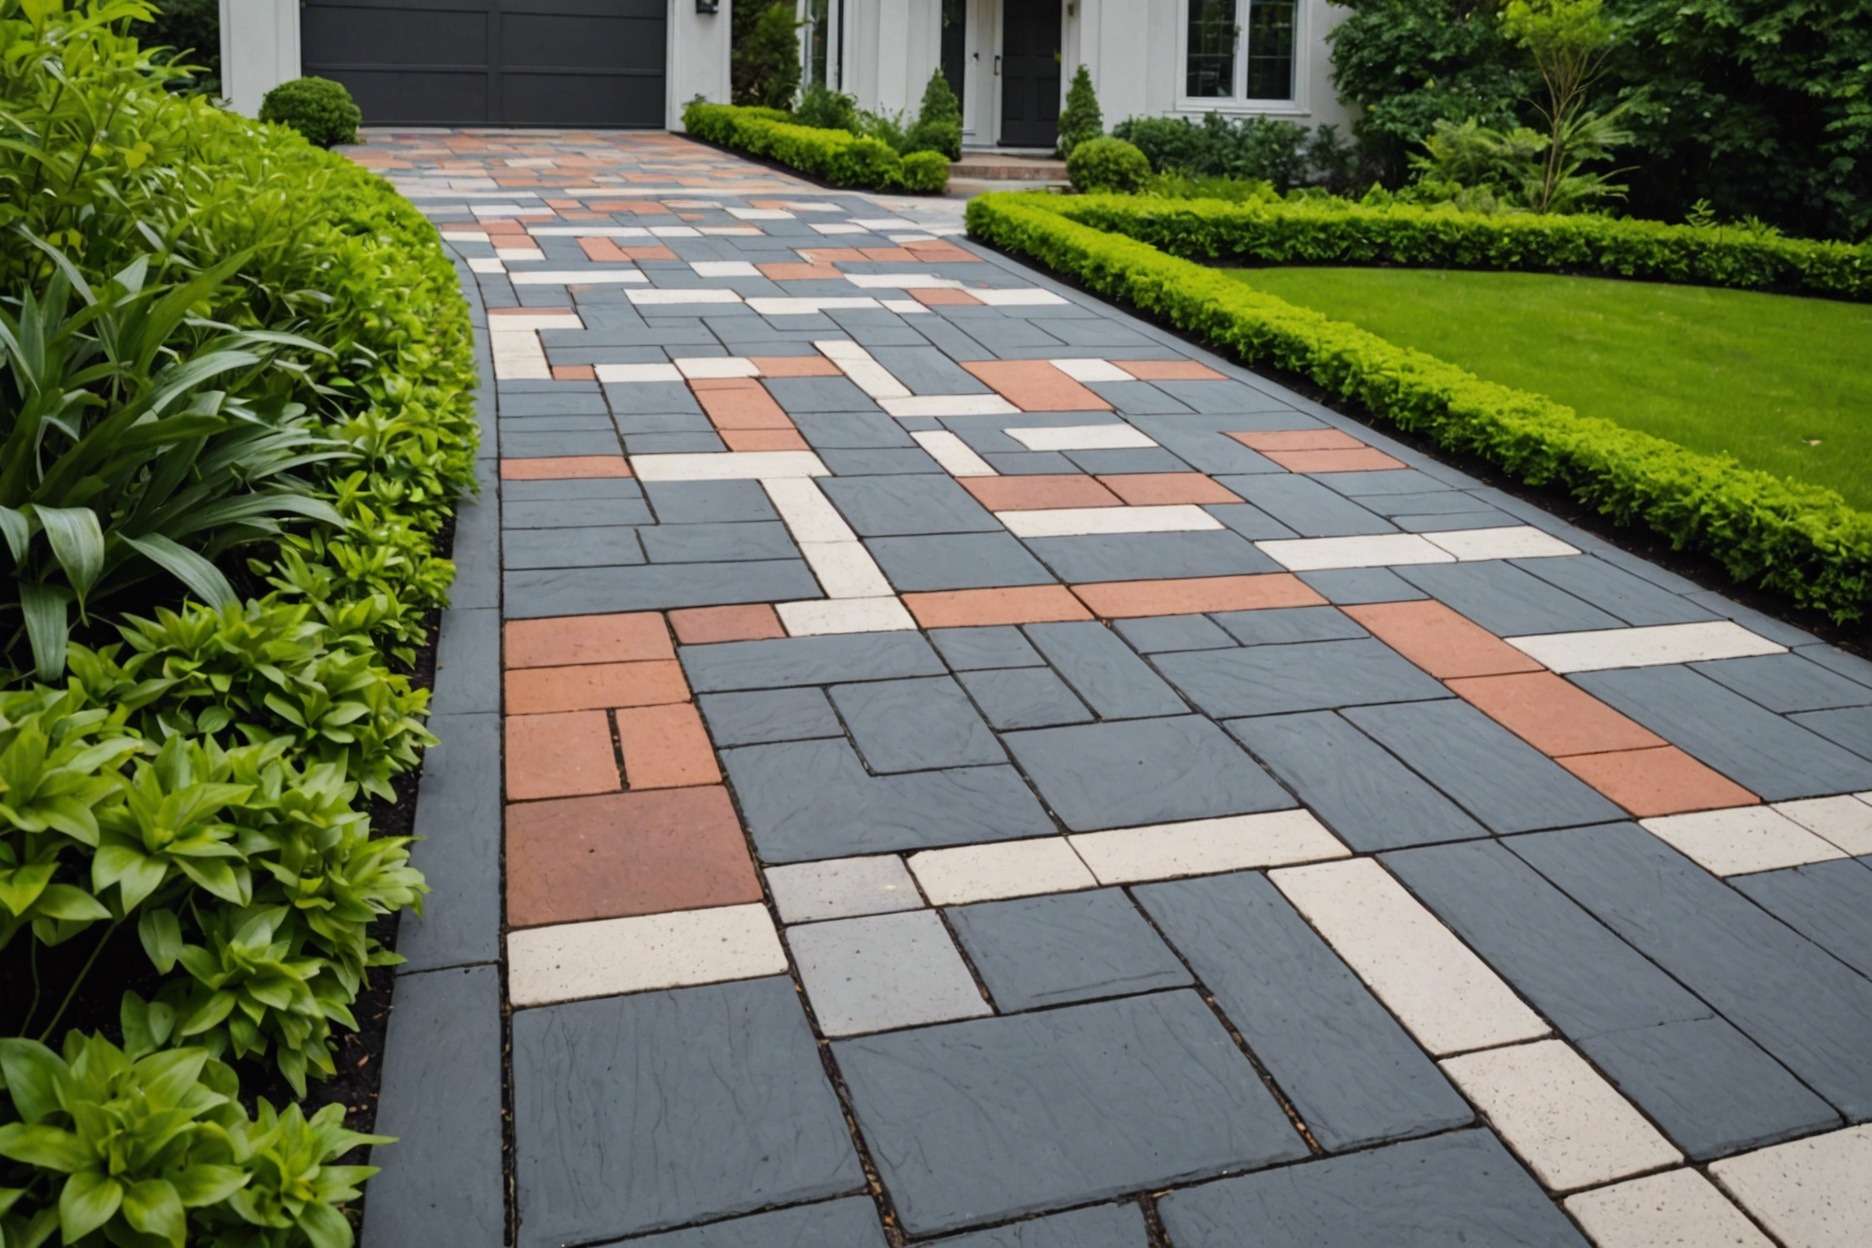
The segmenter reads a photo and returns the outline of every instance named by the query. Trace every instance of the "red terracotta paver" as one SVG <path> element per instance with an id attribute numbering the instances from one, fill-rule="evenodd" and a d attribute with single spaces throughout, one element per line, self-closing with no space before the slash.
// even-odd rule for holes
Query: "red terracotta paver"
<path id="1" fill-rule="evenodd" d="M 902 595 L 902 601 L 923 628 L 932 628 L 1016 624 L 1092 619 L 1091 612 L 1063 586 L 1031 586 L 909 593 Z"/>
<path id="2" fill-rule="evenodd" d="M 1147 381 L 1170 380 L 1226 380 L 1222 374 L 1207 366 L 1194 361 L 1182 360 L 1146 360 L 1134 361 L 1114 360 L 1113 363 L 1137 379 Z"/>
<path id="3" fill-rule="evenodd" d="M 629 261 L 665 261 L 677 259 L 676 254 L 665 244 L 645 244 L 633 246 L 620 247 L 622 258 Z"/>
<path id="4" fill-rule="evenodd" d="M 720 776 L 710 739 L 694 706 L 686 703 L 652 706 L 616 710 L 615 716 L 628 789 L 636 790 L 720 783 Z"/>
<path id="5" fill-rule="evenodd" d="M 1349 434 L 1333 428 L 1230 432 L 1226 435 L 1252 449 L 1264 451 L 1343 450 L 1364 448 L 1366 444 Z"/>
<path id="6" fill-rule="evenodd" d="M 680 609 L 669 611 L 669 621 L 679 641 L 684 644 L 701 644 L 786 637 L 787 633 L 772 607 L 766 604 L 742 605 Z"/>
<path id="7" fill-rule="evenodd" d="M 915 242 L 903 244 L 904 248 L 913 253 L 921 262 L 956 263 L 981 262 L 981 257 L 947 241 L 931 242 Z"/>
<path id="8" fill-rule="evenodd" d="M 1561 765 L 1615 803 L 1640 818 L 1756 804 L 1760 798 L 1672 745 L 1659 748 L 1579 755 L 1557 759 Z"/>
<path id="9" fill-rule="evenodd" d="M 821 355 L 771 357 L 767 356 L 748 357 L 751 362 L 763 377 L 785 378 L 800 377 L 839 376 L 841 371 L 833 361 Z"/>
<path id="10" fill-rule="evenodd" d="M 1046 361 L 989 361 L 962 364 L 964 368 L 1023 411 L 1108 411 L 1110 405 L 1087 387 Z"/>
<path id="11" fill-rule="evenodd" d="M 798 254 L 805 263 L 817 265 L 829 265 L 842 262 L 863 262 L 867 259 L 863 251 L 855 248 L 827 247 L 829 248 L 798 248 Z"/>
<path id="12" fill-rule="evenodd" d="M 703 410 L 716 429 L 793 429 L 793 424 L 767 390 L 754 378 L 698 379 L 690 383 Z"/>
<path id="13" fill-rule="evenodd" d="M 1428 600 L 1346 606 L 1344 611 L 1381 640 L 1432 675 L 1447 679 L 1545 670 L 1537 662 L 1442 603 Z"/>
<path id="14" fill-rule="evenodd" d="M 742 830 L 725 789 L 714 786 L 551 800 L 509 806 L 506 813 L 507 920 L 513 928 L 758 902 L 762 895 Z"/>
<path id="15" fill-rule="evenodd" d="M 672 660 L 676 657 L 664 621 L 656 612 L 562 617 L 509 621 L 503 625 L 504 664 L 509 669 Z"/>
<path id="16" fill-rule="evenodd" d="M 1117 619 L 1152 616 L 1322 605 L 1327 601 L 1290 572 L 1202 578 L 1183 578 L 1078 584 L 1071 588 L 1100 618 Z"/>
<path id="17" fill-rule="evenodd" d="M 1230 504 L 1242 501 L 1238 496 L 1201 472 L 1104 475 L 1097 479 L 1121 498 L 1127 505 L 1138 506 L 1196 504 Z"/>
<path id="18" fill-rule="evenodd" d="M 1377 471 L 1404 468 L 1403 462 L 1375 448 L 1366 447 L 1359 449 L 1272 451 L 1262 452 L 1270 459 L 1293 472 L 1311 473 Z"/>
<path id="19" fill-rule="evenodd" d="M 810 450 L 810 444 L 796 431 L 788 429 L 763 429 L 749 430 L 721 429 L 720 435 L 724 443 L 730 451 L 763 451 Z"/>
<path id="20" fill-rule="evenodd" d="M 602 710 L 509 717 L 504 720 L 506 789 L 508 798 L 515 801 L 601 793 L 618 790 L 621 784 L 608 715 Z"/>
<path id="21" fill-rule="evenodd" d="M 599 237 L 590 237 L 577 240 L 587 259 L 595 263 L 611 263 L 624 262 L 630 259 L 611 238 Z"/>
<path id="22" fill-rule="evenodd" d="M 913 299 L 926 306 L 962 306 L 981 305 L 981 300 L 964 289 L 924 287 L 911 289 L 909 293 Z"/>
<path id="23" fill-rule="evenodd" d="M 858 249 L 863 260 L 875 262 L 916 262 L 919 256 L 903 247 L 883 247 L 863 248 Z"/>
<path id="24" fill-rule="evenodd" d="M 595 380 L 596 376 L 594 365 L 553 365 L 551 371 L 553 380 L 566 381 L 580 381 Z"/>
<path id="25" fill-rule="evenodd" d="M 1553 756 L 1652 748 L 1668 744 L 1661 738 L 1558 675 L 1543 671 L 1450 680 L 1449 685 L 1457 694 L 1543 752 Z"/>
<path id="26" fill-rule="evenodd" d="M 610 478 L 630 478 L 633 472 L 623 455 L 612 456 L 582 456 L 500 460 L 500 472 L 503 480 L 542 480 Z"/>
<path id="27" fill-rule="evenodd" d="M 1079 475 L 1034 475 L 957 478 L 958 482 L 992 512 L 1118 506 L 1122 501 L 1092 477 Z"/>
<path id="28" fill-rule="evenodd" d="M 505 709 L 510 717 L 545 713 L 613 707 L 641 706 L 684 701 L 690 695 L 679 663 L 673 660 L 515 669 L 505 672 Z"/>

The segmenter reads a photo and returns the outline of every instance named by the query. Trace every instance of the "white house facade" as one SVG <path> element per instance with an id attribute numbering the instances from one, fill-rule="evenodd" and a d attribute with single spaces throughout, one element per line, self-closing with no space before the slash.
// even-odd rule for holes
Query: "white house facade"
<path id="1" fill-rule="evenodd" d="M 796 0 L 806 77 L 854 95 L 863 108 L 914 113 L 931 71 L 941 68 L 962 99 L 966 142 L 975 147 L 1050 148 L 1066 85 L 1080 64 L 1090 69 L 1107 124 L 1138 115 L 1266 115 L 1314 125 L 1347 121 L 1330 81 L 1327 33 L 1344 13 L 1326 0 Z M 271 86 L 304 73 L 345 81 L 371 124 L 505 126 L 678 126 L 683 103 L 695 96 L 728 98 L 731 4 L 750 0 L 221 0 L 224 82 L 235 107 L 251 113 Z"/>

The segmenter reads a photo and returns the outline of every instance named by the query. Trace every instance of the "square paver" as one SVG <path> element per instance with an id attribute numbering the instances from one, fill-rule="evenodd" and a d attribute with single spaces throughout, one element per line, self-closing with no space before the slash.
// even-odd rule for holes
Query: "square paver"
<path id="1" fill-rule="evenodd" d="M 1260 1241 L 1288 1248 L 1447 1248 L 1458 1243 L 1522 1248 L 1587 1248 L 1587 1242 L 1488 1130 L 1478 1129 L 1400 1144 L 1268 1173 L 1224 1180 L 1169 1194 L 1158 1207 L 1176 1248 L 1241 1248 L 1243 1228 L 1252 1228 Z"/>
<path id="2" fill-rule="evenodd" d="M 1202 615 L 1164 615 L 1115 621 L 1113 627 L 1132 648 L 1144 655 L 1176 651 L 1230 648 L 1238 642 L 1214 622 Z M 1234 613 L 1240 615 L 1276 615 L 1285 613 L 1286 608 L 1266 611 Z"/>
<path id="3" fill-rule="evenodd" d="M 1304 1145 L 1246 1060 L 1195 992 L 1181 991 L 952 1024 L 833 1044 L 861 1127 L 907 1231 L 922 1235 L 1306 1156 Z"/>
<path id="4" fill-rule="evenodd" d="M 832 686 L 829 694 L 872 772 L 889 773 L 1005 762 L 1005 754 L 991 731 L 953 678 L 947 676 Z"/>
<path id="5" fill-rule="evenodd" d="M 1198 716 L 1186 716 L 1011 732 L 1002 739 L 1062 822 L 1073 831 L 1089 831 L 1282 809 L 1294 804 L 1286 792 L 1216 725 Z"/>
<path id="6" fill-rule="evenodd" d="M 1005 533 L 875 538 L 864 543 L 894 587 L 901 592 L 1052 584 L 1056 578 L 1015 538 Z"/>
<path id="7" fill-rule="evenodd" d="M 884 913 L 921 908 L 923 900 L 902 859 L 893 855 L 877 855 L 768 867 L 764 874 L 783 923 L 789 924 Z"/>
<path id="8" fill-rule="evenodd" d="M 959 679 L 980 708 L 987 721 L 997 730 L 1027 729 L 1087 722 L 1094 716 L 1067 685 L 1050 668 L 970 671 L 962 673 Z"/>
<path id="9" fill-rule="evenodd" d="M 1018 629 L 1010 625 L 966 628 L 936 628 L 928 634 L 929 639 L 952 669 L 959 672 L 971 670 L 1044 666 L 1044 661 Z"/>
<path id="10" fill-rule="evenodd" d="M 1121 890 L 1104 890 L 974 904 L 950 909 L 946 915 L 1000 1010 L 1010 1012 L 1066 1003 L 1185 986 L 1192 982 L 1189 973 Z"/>
<path id="11" fill-rule="evenodd" d="M 786 935 L 821 1032 L 832 1037 L 967 1018 L 990 1013 L 940 919 L 933 911 L 918 910 L 808 924 L 789 928 Z"/>
<path id="12" fill-rule="evenodd" d="M 823 692 L 813 687 L 704 695 L 697 702 L 716 748 L 742 745 L 838 736 L 844 731 Z"/>
<path id="13" fill-rule="evenodd" d="M 632 1234 L 787 1203 L 862 1191 L 865 1179 L 791 982 L 779 978 L 579 1003 L 516 1015 L 513 1024 L 515 1162 L 521 1245 L 538 1248 Z"/>
<path id="14" fill-rule="evenodd" d="M 1716 1186 L 1696 1170 L 1685 1168 L 1623 1182 L 1572 1196 L 1565 1201 L 1565 1208 L 1582 1224 L 1600 1248 L 1703 1248 L 1707 1245 L 1721 1245 L 1725 1248 L 1773 1248 L 1772 1243 Z"/>

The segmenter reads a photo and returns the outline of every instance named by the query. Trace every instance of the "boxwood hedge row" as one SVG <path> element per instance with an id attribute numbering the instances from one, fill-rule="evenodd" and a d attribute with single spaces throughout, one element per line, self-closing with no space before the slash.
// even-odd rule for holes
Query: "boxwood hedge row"
<path id="1" fill-rule="evenodd" d="M 880 139 L 856 136 L 847 131 L 797 125 L 789 114 L 775 109 L 715 104 L 696 99 L 685 108 L 682 121 L 688 133 L 701 140 L 776 162 L 836 186 L 872 190 L 938 194 L 948 187 L 949 161 L 940 152 L 920 151 L 901 156 Z"/>
<path id="2" fill-rule="evenodd" d="M 1688 274 L 1733 285 L 1791 287 L 1857 297 L 1867 291 L 1864 249 L 1749 241 L 1728 250 L 1694 232 L 1671 233 L 1671 227 L 1614 229 L 1595 241 L 1590 230 L 1570 225 L 1552 228 L 1552 250 L 1544 252 L 1549 224 L 1530 219 L 1516 228 L 1496 218 L 1449 218 L 1449 214 L 1327 211 L 1308 206 L 1271 212 L 1143 198 L 1055 196 L 1019 193 L 979 196 L 967 207 L 970 235 L 1043 266 L 1250 363 L 1302 375 L 1329 394 L 1454 452 L 1478 456 L 1530 485 L 1558 487 L 1615 523 L 1644 526 L 1679 548 L 1711 557 L 1735 578 L 1842 621 L 1861 619 L 1872 596 L 1872 519 L 1829 489 L 1791 482 L 1585 415 L 1550 399 L 1480 379 L 1459 367 L 1248 287 L 1221 273 L 1151 245 L 1163 240 L 1184 254 L 1284 262 L 1302 259 L 1470 263 L 1566 269 L 1589 262 L 1655 278 Z M 1384 246 L 1391 236 L 1401 239 L 1402 257 Z"/>

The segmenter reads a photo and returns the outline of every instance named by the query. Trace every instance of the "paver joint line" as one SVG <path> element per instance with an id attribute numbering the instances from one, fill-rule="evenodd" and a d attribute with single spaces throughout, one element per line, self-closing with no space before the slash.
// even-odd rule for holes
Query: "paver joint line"
<path id="1" fill-rule="evenodd" d="M 361 1248 L 391 1248 L 410 1211 L 471 1185 L 510 1189 L 517 1244 L 641 1242 L 656 1248 L 874 1247 L 957 1234 L 957 1248 L 1141 1248 L 1146 1201 L 1177 1248 L 1233 1248 L 1244 1226 L 1283 1244 L 1583 1244 L 1571 1215 L 1605 1248 L 1684 1243 L 1843 1245 L 1872 1221 L 1872 953 L 1872 667 L 1733 606 L 1013 261 L 963 245 L 954 205 L 830 192 L 666 134 L 396 130 L 356 149 L 438 222 L 483 326 L 485 492 L 457 520 L 458 603 L 445 620 L 417 853 L 436 893 L 405 929 L 415 1016 L 449 1043 L 393 1032 L 385 1105 L 407 1141 L 375 1188 Z M 508 1183 L 485 1182 L 502 1148 L 501 984 L 512 1018 Z M 411 1114 L 411 1093 L 461 1086 L 449 1113 Z M 443 994 L 442 966 L 486 972 Z"/>

